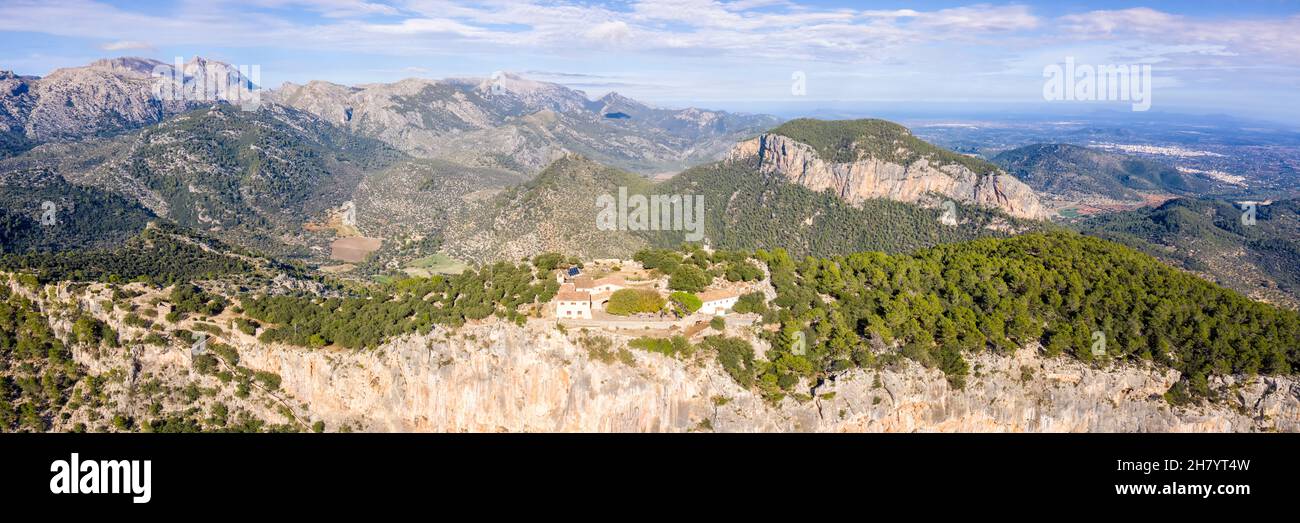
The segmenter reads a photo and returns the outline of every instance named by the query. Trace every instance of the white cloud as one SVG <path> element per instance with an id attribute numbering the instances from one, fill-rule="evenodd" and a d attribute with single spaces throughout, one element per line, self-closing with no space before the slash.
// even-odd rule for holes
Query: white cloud
<path id="1" fill-rule="evenodd" d="M 585 32 L 584 36 L 591 40 L 617 45 L 627 41 L 632 31 L 627 23 L 622 21 L 611 21 L 598 24 Z"/>
<path id="2" fill-rule="evenodd" d="M 258 48 L 422 59 L 418 63 L 441 67 L 443 56 L 460 60 L 454 67 L 494 69 L 512 60 L 521 68 L 609 67 L 618 73 L 657 67 L 665 88 L 686 95 L 713 89 L 717 96 L 732 96 L 758 76 L 771 77 L 772 93 L 787 93 L 790 70 L 807 70 L 819 93 L 899 92 L 927 90 L 932 94 L 1009 90 L 1019 82 L 1034 92 L 1043 66 L 1073 56 L 1099 63 L 1152 62 L 1193 82 L 1220 77 L 1240 85 L 1262 81 L 1282 84 L 1300 77 L 1300 17 L 1249 18 L 1226 15 L 1201 18 L 1147 8 L 1078 12 L 1058 17 L 1042 17 L 1030 6 L 980 3 L 940 9 L 876 6 L 866 9 L 813 6 L 786 0 L 631 0 L 610 6 L 585 0 L 253 0 L 184 0 L 170 7 L 140 9 L 91 0 L 4 0 L 0 2 L 0 31 L 33 32 L 106 43 L 94 51 L 185 48 L 186 52 Z M 856 75 L 857 81 L 829 80 L 828 73 Z M 294 10 L 305 10 L 318 16 L 295 16 Z M 392 63 L 374 67 L 400 68 Z"/>
<path id="3" fill-rule="evenodd" d="M 107 51 L 143 50 L 152 50 L 155 48 L 150 44 L 143 41 L 138 41 L 120 40 L 101 44 L 100 49 Z"/>
<path id="4" fill-rule="evenodd" d="M 1264 57 L 1292 65 L 1300 65 L 1300 15 L 1282 18 L 1242 19 L 1196 19 L 1146 8 L 1135 8 L 1120 10 L 1101 10 L 1061 17 L 1061 24 L 1075 39 L 1098 39 L 1125 40 L 1166 44 L 1215 45 L 1221 56 L 1240 56 L 1249 55 L 1257 59 Z"/>

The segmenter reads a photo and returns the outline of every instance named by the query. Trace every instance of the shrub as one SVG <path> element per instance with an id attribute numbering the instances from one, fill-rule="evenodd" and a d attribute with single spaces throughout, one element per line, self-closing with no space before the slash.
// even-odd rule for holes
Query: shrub
<path id="1" fill-rule="evenodd" d="M 270 390 L 277 390 L 281 384 L 281 377 L 277 374 L 265 371 L 256 371 L 254 374 L 254 378 L 266 388 Z"/>
<path id="2" fill-rule="evenodd" d="M 552 252 L 539 254 L 532 259 L 532 265 L 540 271 L 548 272 L 557 268 L 565 259 L 564 255 Z"/>
<path id="3" fill-rule="evenodd" d="M 620 289 L 612 294 L 606 308 L 607 312 L 618 315 L 628 315 L 638 313 L 648 313 L 662 310 L 666 301 L 655 291 L 643 289 Z"/>
<path id="4" fill-rule="evenodd" d="M 699 346 L 716 352 L 718 361 L 733 379 L 742 386 L 748 387 L 753 383 L 754 369 L 754 353 L 752 345 L 747 341 L 737 338 L 728 338 L 721 336 L 707 336 Z"/>
<path id="5" fill-rule="evenodd" d="M 694 313 L 702 307 L 703 302 L 699 297 L 692 293 L 681 291 L 675 291 L 670 294 L 669 300 L 679 307 L 685 314 Z"/>
<path id="6" fill-rule="evenodd" d="M 762 292 L 753 292 L 741 296 L 733 307 L 733 312 L 740 313 L 755 313 L 762 314 L 768 311 L 765 297 Z"/>
<path id="7" fill-rule="evenodd" d="M 645 250 L 638 252 L 634 255 L 633 259 L 639 262 L 647 269 L 657 269 L 665 273 L 670 273 L 675 270 L 682 261 L 682 255 L 676 251 L 665 249 L 655 249 L 653 250 Z"/>
<path id="8" fill-rule="evenodd" d="M 693 348 L 689 341 L 683 336 L 679 335 L 669 338 L 639 338 L 632 340 L 628 343 L 629 347 L 635 348 L 651 352 L 655 352 L 671 356 L 675 356 L 679 354 L 688 354 L 693 352 Z"/>
<path id="9" fill-rule="evenodd" d="M 235 318 L 235 327 L 241 332 L 247 335 L 255 335 L 257 329 L 260 325 L 257 321 L 244 318 Z"/>
<path id="10" fill-rule="evenodd" d="M 704 271 L 697 266 L 689 264 L 680 264 L 671 274 L 669 282 L 669 287 L 674 290 L 693 292 L 698 292 L 704 289 L 710 283 L 711 279 Z"/>

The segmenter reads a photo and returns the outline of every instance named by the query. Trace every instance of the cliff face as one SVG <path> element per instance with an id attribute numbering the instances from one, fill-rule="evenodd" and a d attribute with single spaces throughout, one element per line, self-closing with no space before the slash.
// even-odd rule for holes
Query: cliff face
<path id="1" fill-rule="evenodd" d="M 1209 387 L 1222 397 L 1218 402 L 1186 408 L 1169 406 L 1161 396 L 1179 377 L 1175 370 L 1129 365 L 1098 368 L 1067 358 L 1043 358 L 1033 346 L 1010 355 L 968 354 L 972 370 L 963 389 L 952 388 L 941 372 L 909 362 L 877 370 L 853 370 L 814 391 L 810 400 L 785 399 L 776 406 L 735 383 L 707 352 L 682 360 L 632 349 L 590 352 L 580 340 L 589 334 L 559 331 L 549 321 L 533 320 L 522 326 L 501 322 L 465 326 L 454 332 L 438 328 L 426 335 L 400 337 L 374 350 L 305 349 L 264 343 L 233 328 L 220 342 L 237 348 L 240 367 L 279 375 L 277 390 L 244 397 L 229 394 L 217 378 L 192 372 L 189 344 L 162 346 L 132 343 L 127 350 L 74 350 L 74 358 L 92 374 L 130 376 L 107 389 L 119 410 L 142 418 L 150 402 L 177 403 L 178 392 L 147 397 L 132 391 L 143 382 L 161 378 L 164 390 L 180 391 L 191 384 L 223 390 L 216 397 L 177 405 L 181 408 L 221 402 L 279 423 L 289 419 L 303 427 L 321 420 L 329 430 L 401 431 L 728 432 L 1209 432 L 1300 431 L 1300 381 L 1293 377 L 1215 378 Z M 106 290 L 74 297 L 64 288 L 55 293 L 60 300 L 70 300 L 131 339 L 149 330 L 121 322 L 122 311 L 112 312 L 97 305 L 107 299 Z M 55 419 L 55 430 L 67 430 L 74 423 L 87 421 L 88 411 L 78 410 L 70 420 Z M 70 319 L 55 320 L 54 329 L 63 336 L 71 327 Z M 31 299 L 42 300 L 42 295 L 14 287 Z"/>
<path id="2" fill-rule="evenodd" d="M 1187 409 L 1170 407 L 1160 396 L 1178 377 L 1176 372 L 1132 367 L 1097 369 L 1063 358 L 1045 359 L 1026 349 L 1013 356 L 977 355 L 970 359 L 975 372 L 963 390 L 950 387 L 941 373 L 912 364 L 878 371 L 854 371 L 817 390 L 815 399 L 801 403 L 789 398 L 774 407 L 736 384 L 710 358 L 685 362 L 633 349 L 635 363 L 596 361 L 568 336 L 538 321 L 523 327 L 501 324 L 465 328 L 450 337 L 438 330 L 428 336 L 402 338 L 375 351 L 345 352 L 313 351 L 239 343 L 244 364 L 282 375 L 284 391 L 309 406 L 312 419 L 324 419 L 331 428 L 345 424 L 366 430 L 395 431 L 811 431 L 1147 432 L 1300 431 L 1300 383 L 1291 378 L 1255 378 L 1249 381 L 1223 380 L 1215 385 L 1231 392 L 1222 404 Z"/>
<path id="3" fill-rule="evenodd" d="M 959 164 L 935 165 L 924 159 L 903 165 L 869 157 L 850 162 L 836 163 L 823 160 L 811 146 L 781 135 L 768 133 L 740 143 L 728 154 L 728 161 L 748 163 L 762 172 L 779 174 L 791 181 L 817 191 L 829 189 L 852 204 L 871 198 L 884 198 L 913 203 L 921 201 L 927 194 L 934 193 L 962 202 L 1000 208 L 1012 216 L 1034 219 L 1046 218 L 1047 214 L 1036 194 L 1026 184 L 1002 172 L 980 175 Z"/>

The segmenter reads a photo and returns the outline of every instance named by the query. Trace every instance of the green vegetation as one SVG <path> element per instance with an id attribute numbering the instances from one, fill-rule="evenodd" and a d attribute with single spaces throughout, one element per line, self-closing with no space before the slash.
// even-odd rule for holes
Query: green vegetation
<path id="1" fill-rule="evenodd" d="M 650 352 L 654 352 L 673 357 L 680 355 L 688 356 L 693 352 L 694 348 L 684 336 L 678 335 L 670 338 L 637 338 L 627 342 L 630 347 Z"/>
<path id="2" fill-rule="evenodd" d="M 433 254 L 428 256 L 414 260 L 407 266 L 424 276 L 430 276 L 435 274 L 450 275 L 460 274 L 470 267 L 464 263 L 442 254 Z"/>
<path id="3" fill-rule="evenodd" d="M 578 340 L 580 346 L 586 350 L 588 354 L 593 360 L 608 364 L 619 362 L 631 366 L 635 364 L 635 356 L 625 348 L 620 347 L 616 348 L 613 340 L 607 337 L 584 333 Z"/>
<path id="4" fill-rule="evenodd" d="M 695 312 L 701 308 L 703 304 L 702 300 L 694 294 L 682 291 L 673 291 L 669 297 L 669 301 L 674 305 L 674 309 L 678 312 L 681 317 Z"/>
<path id="5" fill-rule="evenodd" d="M 679 264 L 672 272 L 669 281 L 669 288 L 680 291 L 693 292 L 699 292 L 705 289 L 712 280 L 711 276 L 697 266 L 692 264 Z"/>
<path id="6" fill-rule="evenodd" d="M 153 214 L 139 204 L 116 194 L 71 184 L 49 168 L 0 172 L 0 229 L 0 253 L 48 252 L 74 248 L 105 248 L 117 245 L 143 230 Z M 43 221 L 47 214 L 54 223 L 47 224 Z"/>
<path id="7" fill-rule="evenodd" d="M 47 318 L 31 301 L 15 293 L 7 286 L 0 286 L 0 432 L 23 430 L 40 432 L 48 429 L 51 419 L 70 400 L 72 389 L 82 377 L 82 369 L 73 361 L 70 349 L 53 334 Z M 74 325 L 73 342 L 97 346 L 104 337 L 103 324 L 89 319 L 79 319 Z"/>
<path id="8" fill-rule="evenodd" d="M 277 342 L 309 347 L 337 344 L 349 348 L 374 348 L 390 337 L 413 332 L 428 333 L 435 324 L 457 326 L 493 315 L 521 323 L 525 319 L 520 307 L 548 302 L 558 289 L 558 284 L 546 274 L 535 277 L 529 266 L 501 262 L 476 271 L 471 270 L 455 276 L 403 279 L 390 284 L 363 289 L 348 297 L 331 298 L 297 295 L 244 297 L 241 301 L 247 315 L 263 324 L 264 330 L 258 338 L 265 342 Z"/>
<path id="9" fill-rule="evenodd" d="M 874 158 L 897 164 L 908 165 L 923 158 L 936 165 L 955 164 L 961 165 L 980 175 L 996 172 L 998 168 L 986 161 L 944 149 L 917 138 L 906 128 L 896 123 L 877 119 L 839 120 L 822 120 L 802 118 L 789 121 L 771 130 L 770 133 L 781 135 L 811 146 L 823 160 L 836 163 L 853 162 L 865 157 Z"/>
<path id="10" fill-rule="evenodd" d="M 743 295 L 739 297 L 736 304 L 732 307 L 732 311 L 738 313 L 751 313 L 766 314 L 768 310 L 765 296 L 760 292 L 754 292 Z"/>
<path id="11" fill-rule="evenodd" d="M 548 272 L 557 269 L 565 262 L 566 258 L 563 254 L 551 252 L 546 252 L 533 257 L 532 263 L 539 271 Z"/>
<path id="12" fill-rule="evenodd" d="M 681 253 L 672 249 L 649 249 L 639 251 L 633 255 L 633 259 L 641 263 L 644 268 L 649 269 L 656 269 L 666 274 L 672 273 L 684 259 Z"/>
<path id="13" fill-rule="evenodd" d="M 719 163 L 692 168 L 664 183 L 657 191 L 673 194 L 703 194 L 706 202 L 703 229 L 710 245 L 718 249 L 753 250 L 783 248 L 793 255 L 833 256 L 867 251 L 908 252 L 937 245 L 988 237 L 1006 237 L 1009 232 L 1039 231 L 1056 228 L 1049 223 L 1015 219 L 995 209 L 957 203 L 958 226 L 943 225 L 940 220 L 942 211 L 885 199 L 866 200 L 857 205 L 849 204 L 831 191 L 816 192 L 778 176 L 761 174 L 739 163 Z M 673 248 L 685 242 L 682 231 L 655 231 L 643 233 L 648 241 L 659 248 Z M 642 263 L 670 274 L 675 267 L 671 255 L 648 254 Z M 728 278 L 743 277 L 745 270 L 739 267 Z"/>
<path id="14" fill-rule="evenodd" d="M 0 268 L 9 271 L 33 273 L 41 284 L 56 281 L 100 281 L 113 283 L 135 281 L 145 281 L 160 285 L 197 279 L 209 279 L 231 274 L 245 274 L 253 271 L 255 267 L 243 259 L 202 248 L 210 240 L 182 237 L 179 231 L 171 226 L 160 225 L 145 230 L 116 248 L 48 253 L 8 254 L 0 256 Z M 212 242 L 209 247 L 224 247 Z"/>
<path id="15" fill-rule="evenodd" d="M 1073 196 L 1084 195 L 1098 195 L 1124 200 L 1140 200 L 1143 192 L 1162 192 L 1185 193 L 1202 191 L 1208 188 L 1207 184 L 1168 165 L 1118 153 L 1065 144 L 1033 144 L 1000 153 L 991 160 L 1037 191 Z"/>
<path id="16" fill-rule="evenodd" d="M 235 326 L 239 331 L 247 335 L 255 335 L 257 329 L 261 326 L 256 320 L 251 320 L 241 317 L 234 320 Z"/>
<path id="17" fill-rule="evenodd" d="M 170 315 L 174 315 L 174 318 L 169 318 L 170 321 L 178 321 L 192 314 L 198 314 L 206 316 L 215 316 L 224 311 L 229 301 L 218 295 L 214 295 L 206 292 L 192 284 L 176 284 L 169 295 L 169 300 L 173 306 Z"/>
<path id="18" fill-rule="evenodd" d="M 593 211 L 597 223 L 617 219 L 617 214 L 592 206 L 599 195 L 618 195 L 622 189 L 629 195 L 648 194 L 656 185 L 645 177 L 602 165 L 578 156 L 567 156 L 554 162 L 527 182 L 509 188 L 453 218 L 455 225 L 449 228 L 446 243 L 467 251 L 462 255 L 476 259 L 519 259 L 519 253 L 502 251 L 517 249 L 521 241 L 547 249 L 580 255 L 586 259 L 620 256 L 648 246 L 640 231 L 599 228 L 593 221 Z"/>
<path id="19" fill-rule="evenodd" d="M 801 380 L 814 380 L 841 369 L 875 364 L 874 343 L 900 348 L 901 354 L 946 373 L 955 386 L 961 386 L 969 369 L 963 354 L 981 350 L 1007 351 L 1039 341 L 1048 355 L 1066 354 L 1081 360 L 1095 362 L 1145 360 L 1177 369 L 1185 376 L 1177 388 L 1182 399 L 1207 396 L 1206 376 L 1233 373 L 1289 374 L 1300 365 L 1300 315 L 1255 302 L 1121 246 L 1096 239 L 1060 232 L 946 245 L 907 255 L 865 253 L 796 262 L 783 251 L 758 254 L 767 264 L 777 291 L 778 320 L 784 328 L 770 337 L 774 348 L 757 371 L 761 390 L 770 395 L 786 393 Z M 1091 352 L 1096 332 L 1108 341 L 1100 358 Z M 806 353 L 798 354 L 793 349 L 798 331 L 806 333 Z"/>
<path id="20" fill-rule="evenodd" d="M 345 199 L 365 171 L 383 169 L 401 155 L 377 140 L 356 136 L 308 114 L 281 106 L 277 110 L 243 111 L 233 106 L 221 104 L 189 112 L 141 130 L 122 161 L 124 174 L 159 194 L 171 211 L 169 218 L 181 225 L 205 230 L 218 223 L 223 236 L 268 252 L 300 255 L 277 237 L 279 233 L 299 234 L 304 220 Z M 180 168 L 176 164 L 178 158 L 205 166 L 201 169 Z"/>
<path id="21" fill-rule="evenodd" d="M 745 340 L 720 336 L 708 336 L 699 344 L 699 348 L 715 353 L 718 360 L 725 371 L 739 384 L 746 387 L 753 385 L 756 366 L 755 356 L 752 345 Z"/>
<path id="22" fill-rule="evenodd" d="M 1295 234 L 1300 228 L 1300 200 L 1284 200 L 1257 207 L 1254 225 L 1243 225 L 1243 210 L 1230 202 L 1208 199 L 1176 199 L 1157 207 L 1090 217 L 1077 225 L 1084 233 L 1126 245 L 1190 270 L 1210 273 L 1225 285 L 1242 292 L 1261 293 L 1273 300 L 1294 305 L 1300 304 L 1300 238 Z M 1259 274 L 1266 276 L 1272 282 L 1261 284 Z"/>
<path id="23" fill-rule="evenodd" d="M 606 310 L 609 314 L 622 315 L 628 315 L 640 313 L 654 313 L 663 310 L 666 301 L 658 292 L 647 289 L 620 289 L 611 294 Z"/>

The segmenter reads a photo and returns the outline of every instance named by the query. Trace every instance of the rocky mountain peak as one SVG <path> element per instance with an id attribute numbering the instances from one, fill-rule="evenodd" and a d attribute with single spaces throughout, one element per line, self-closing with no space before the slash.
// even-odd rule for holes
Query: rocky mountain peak
<path id="1" fill-rule="evenodd" d="M 830 190 L 848 202 L 856 204 L 870 198 L 884 198 L 911 203 L 931 202 L 934 196 L 1001 209 L 1011 216 L 1035 219 L 1045 218 L 1047 214 L 1038 197 L 1031 188 L 987 162 L 940 148 L 916 138 L 904 126 L 881 120 L 824 121 L 806 119 L 788 122 L 770 132 L 738 144 L 728 155 L 728 161 L 749 165 L 761 172 L 776 174 L 817 191 Z"/>
<path id="2" fill-rule="evenodd" d="M 164 62 L 149 58 L 137 57 L 117 57 L 97 60 L 88 65 L 87 67 L 131 74 L 149 76 L 153 74 L 157 67 L 166 66 Z"/>

